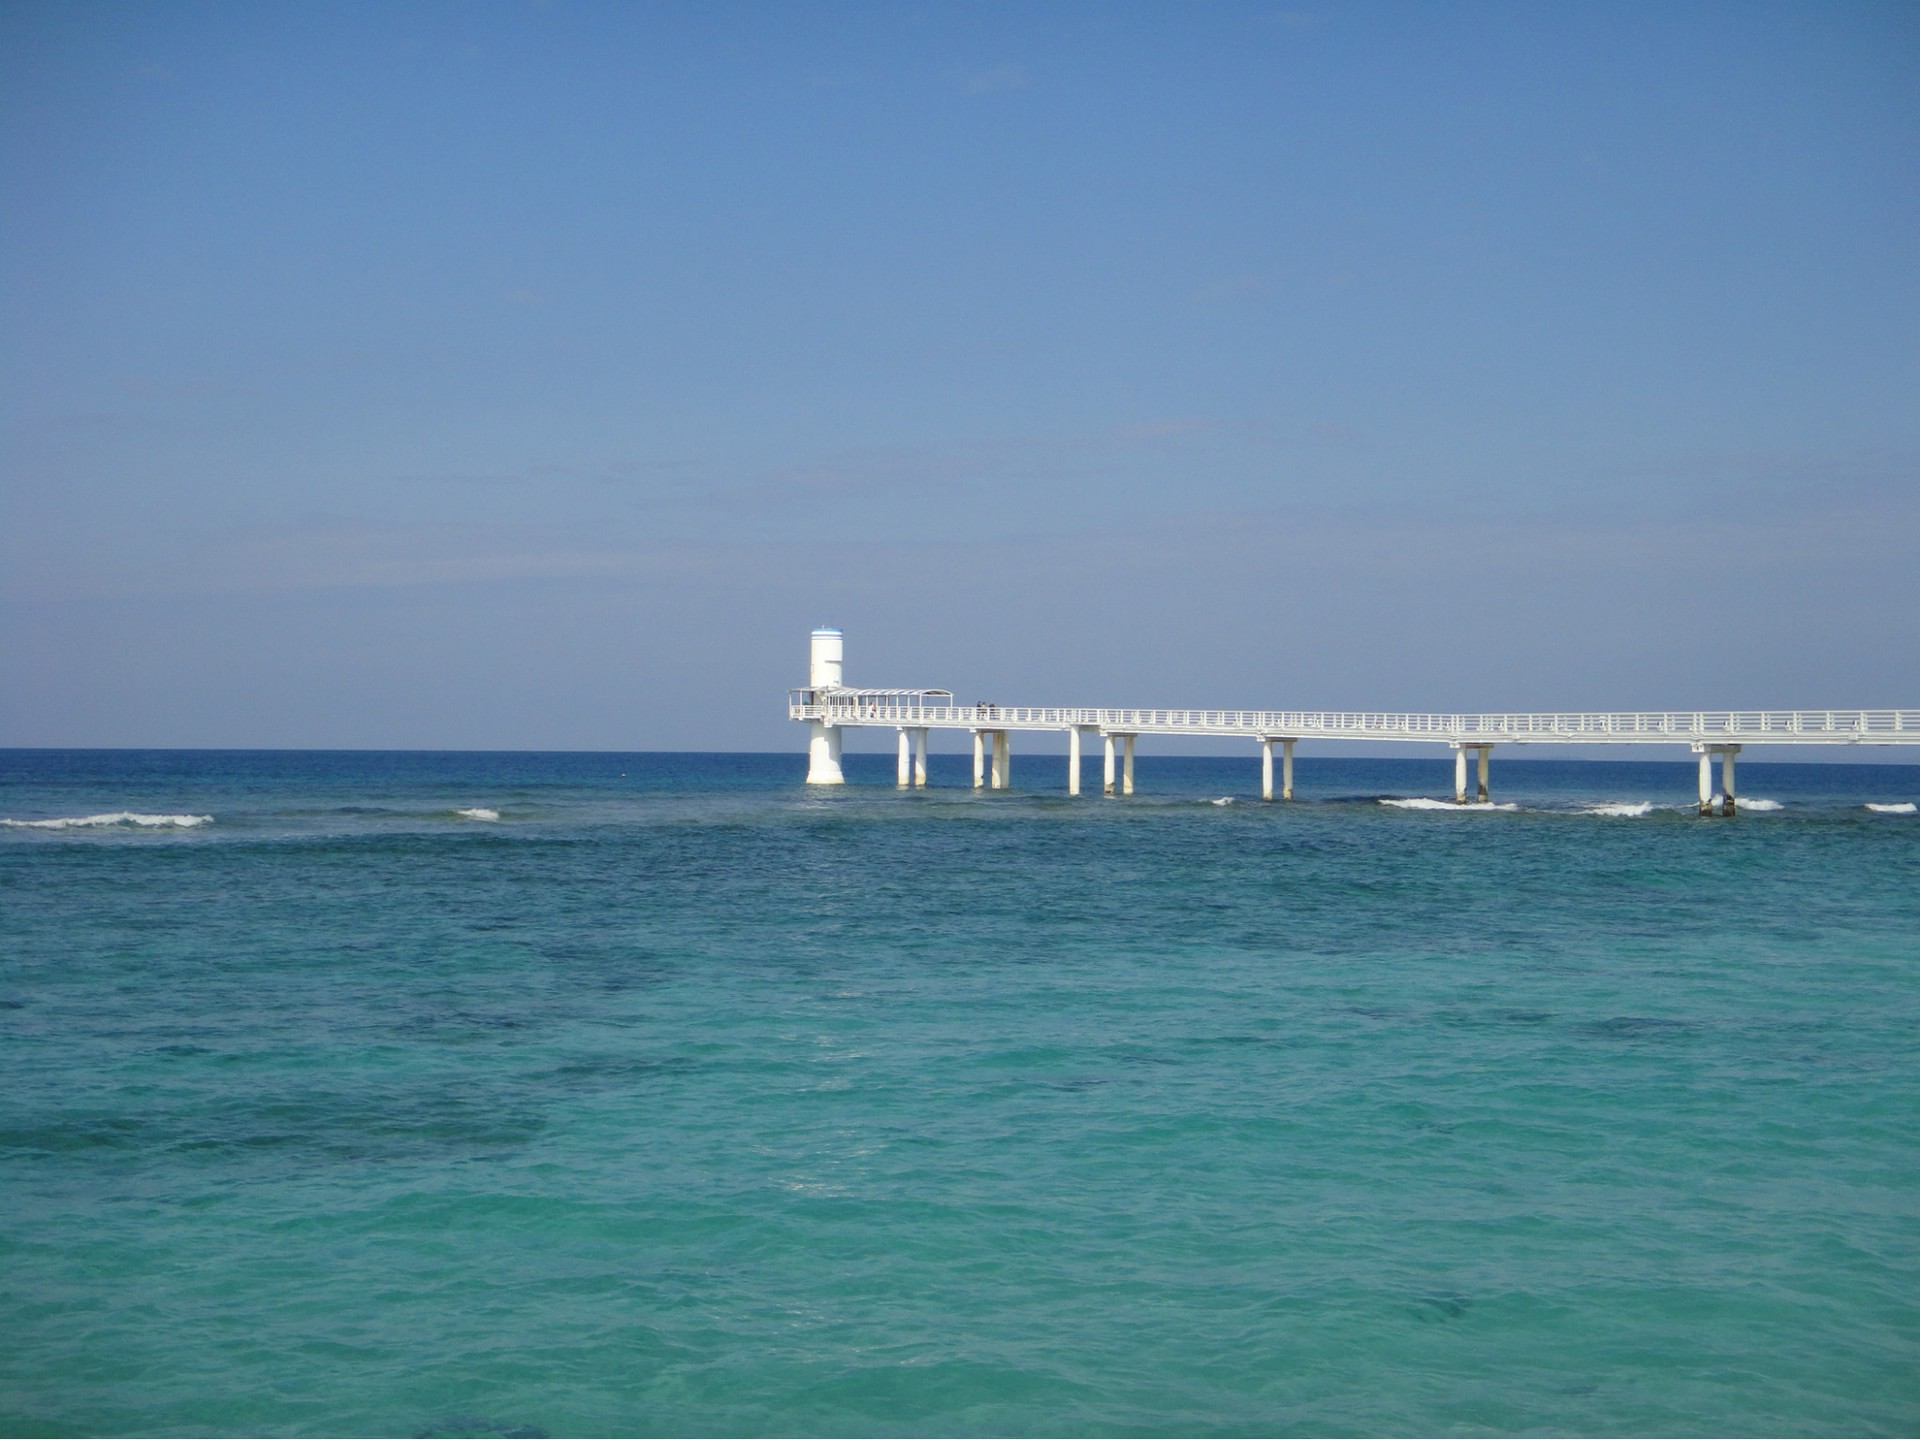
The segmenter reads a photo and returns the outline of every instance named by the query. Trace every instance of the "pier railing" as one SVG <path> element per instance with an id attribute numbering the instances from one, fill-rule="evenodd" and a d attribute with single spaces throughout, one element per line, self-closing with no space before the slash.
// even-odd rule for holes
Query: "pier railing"
<path id="1" fill-rule="evenodd" d="M 1538 714 L 1430 714 L 1309 710 L 1275 711 L 1138 708 L 1033 707 L 936 703 L 908 691 L 798 690 L 790 694 L 790 718 L 847 726 L 895 726 L 997 730 L 1061 730 L 1078 727 L 1114 733 L 1477 743 L 1620 743 L 1696 741 L 1718 744 L 1920 744 L 1920 709 L 1597 712 Z"/>

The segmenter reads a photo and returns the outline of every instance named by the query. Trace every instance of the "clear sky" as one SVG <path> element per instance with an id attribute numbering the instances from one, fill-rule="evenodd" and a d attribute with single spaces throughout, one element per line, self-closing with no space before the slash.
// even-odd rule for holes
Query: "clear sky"
<path id="1" fill-rule="evenodd" d="M 1001 702 L 1437 709 L 1920 705 L 1920 5 L 1899 3 L 1283 4 L 52 3 L 12 0 L 0 18 L 0 744 L 797 749 L 782 707 L 816 623 L 845 627 L 850 682 L 942 686 Z"/>

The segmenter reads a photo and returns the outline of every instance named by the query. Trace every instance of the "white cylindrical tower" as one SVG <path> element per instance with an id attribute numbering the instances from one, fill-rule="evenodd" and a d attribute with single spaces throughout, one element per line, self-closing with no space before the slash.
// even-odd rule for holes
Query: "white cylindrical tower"
<path id="1" fill-rule="evenodd" d="M 843 632 L 837 628 L 823 627 L 811 631 L 811 644 L 809 685 L 815 689 L 840 687 L 843 683 Z"/>
<path id="2" fill-rule="evenodd" d="M 811 633 L 809 686 L 815 691 L 815 703 L 823 703 L 828 697 L 820 692 L 840 689 L 843 683 L 843 634 L 838 628 L 821 627 Z M 845 783 L 841 762 L 842 738 L 840 728 L 817 719 L 810 722 L 808 784 L 836 785 Z"/>

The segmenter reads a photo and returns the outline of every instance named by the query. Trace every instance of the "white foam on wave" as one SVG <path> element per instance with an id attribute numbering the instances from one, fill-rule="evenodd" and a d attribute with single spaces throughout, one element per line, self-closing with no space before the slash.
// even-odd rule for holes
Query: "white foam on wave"
<path id="1" fill-rule="evenodd" d="M 1213 799 L 1205 802 L 1215 806 L 1224 806 L 1231 805 L 1235 803 L 1234 797 L 1228 796 Z"/>
<path id="2" fill-rule="evenodd" d="M 1583 813 L 1590 815 L 1608 817 L 1633 818 L 1642 817 L 1651 813 L 1656 808 L 1652 802 L 1619 802 L 1590 805 L 1584 808 Z"/>
<path id="3" fill-rule="evenodd" d="M 1913 802 L 1877 803 L 1868 802 L 1864 807 L 1869 811 L 1882 814 L 1909 815 L 1920 813 L 1920 806 Z"/>
<path id="4" fill-rule="evenodd" d="M 1782 806 L 1781 802 L 1767 799 L 1736 797 L 1736 810 L 1752 811 L 1756 813 L 1781 810 Z"/>
<path id="5" fill-rule="evenodd" d="M 463 818 L 479 821 L 497 821 L 501 818 L 499 812 L 495 809 L 483 807 L 457 808 L 454 813 Z"/>
<path id="6" fill-rule="evenodd" d="M 1454 812 L 1465 811 L 1513 811 L 1521 808 L 1515 803 L 1470 802 L 1464 804 L 1425 797 L 1407 798 L 1382 798 L 1380 804 L 1398 808 Z"/>
<path id="7" fill-rule="evenodd" d="M 125 826 L 139 828 L 190 828 L 212 823 L 211 815 L 168 815 L 131 812 L 114 812 L 81 817 L 63 817 L 40 820 L 0 819 L 0 826 L 43 829 L 102 828 Z"/>

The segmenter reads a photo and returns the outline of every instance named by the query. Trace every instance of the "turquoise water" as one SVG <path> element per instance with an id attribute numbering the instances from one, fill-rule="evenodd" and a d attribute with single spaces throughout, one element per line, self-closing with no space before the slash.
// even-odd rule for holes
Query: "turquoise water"
<path id="1" fill-rule="evenodd" d="M 1494 761 L 1495 810 L 1408 809 L 1381 800 L 1446 794 L 1451 760 L 1300 760 L 1300 803 L 1259 804 L 1255 761 L 1143 758 L 1133 799 L 1063 798 L 1057 758 L 1015 757 L 1023 793 L 971 793 L 959 757 L 937 757 L 932 791 L 897 794 L 888 757 L 852 757 L 845 791 L 808 794 L 797 756 L 164 753 L 0 751 L 0 818 L 97 824 L 0 825 L 0 1421 L 7 1434 L 1613 1433 L 1914 1434 L 1920 1407 L 1920 816 L 1870 808 L 1920 801 L 1920 768 L 1740 764 L 1743 791 L 1767 806 L 1732 821 L 1691 816 L 1693 765 Z"/>

